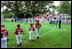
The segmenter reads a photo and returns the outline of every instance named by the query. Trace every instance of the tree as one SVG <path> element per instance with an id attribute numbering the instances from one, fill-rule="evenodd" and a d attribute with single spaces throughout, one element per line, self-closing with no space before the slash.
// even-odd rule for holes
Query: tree
<path id="1" fill-rule="evenodd" d="M 44 14 L 48 12 L 47 8 L 45 6 L 53 3 L 53 1 L 26 1 L 24 2 L 26 10 L 28 10 L 26 11 L 28 13 L 32 14 L 33 16 L 35 16 L 40 14 Z M 28 12 L 27 11 L 28 11 Z"/>
<path id="2" fill-rule="evenodd" d="M 8 9 L 6 10 L 12 12 L 13 14 L 13 15 L 17 17 L 20 12 L 21 7 L 20 9 L 21 5 L 22 7 L 21 2 L 15 1 L 2 1 L 1 3 L 1 7 L 5 6 L 8 7 L 2 12 L 4 13 L 5 13 L 7 12 L 5 10 Z M 9 10 L 9 9 L 10 9 L 11 10 Z M 5 12 L 4 12 L 4 11 L 5 11 Z"/>
<path id="3" fill-rule="evenodd" d="M 17 17 L 21 14 L 24 13 L 24 17 L 26 14 L 32 14 L 30 15 L 35 16 L 40 14 L 44 14 L 48 12 L 50 10 L 46 10 L 48 9 L 44 6 L 49 5 L 53 3 L 53 1 L 2 1 L 1 3 L 1 7 L 6 6 L 8 8 L 6 9 L 11 9 L 11 10 L 7 10 L 10 11 L 12 13 L 13 13 L 14 16 Z M 6 11 L 4 12 L 3 13 L 7 12 Z"/>
<path id="4" fill-rule="evenodd" d="M 60 13 L 68 14 L 71 15 L 71 3 L 70 5 L 69 1 L 61 1 L 60 4 L 61 5 L 57 7 L 57 11 Z"/>

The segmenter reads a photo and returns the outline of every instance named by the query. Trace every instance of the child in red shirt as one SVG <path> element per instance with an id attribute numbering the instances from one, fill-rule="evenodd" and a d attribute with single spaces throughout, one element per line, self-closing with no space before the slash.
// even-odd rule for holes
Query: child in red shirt
<path id="1" fill-rule="evenodd" d="M 29 31 L 30 31 L 29 34 L 29 40 L 32 41 L 33 39 L 33 33 L 35 29 L 34 30 L 33 24 L 30 24 Z"/>
<path id="2" fill-rule="evenodd" d="M 9 31 L 5 30 L 5 25 L 1 25 L 1 48 L 7 48 L 7 44 L 8 32 Z"/>
<path id="3" fill-rule="evenodd" d="M 21 35 L 23 31 L 20 27 L 20 24 L 17 24 L 17 27 L 14 33 L 15 34 L 16 34 L 17 46 L 21 46 L 22 44 L 22 39 Z"/>
<path id="4" fill-rule="evenodd" d="M 37 36 L 38 39 L 40 35 L 40 31 L 41 23 L 40 25 L 39 20 L 35 21 L 37 22 L 35 25 Z"/>

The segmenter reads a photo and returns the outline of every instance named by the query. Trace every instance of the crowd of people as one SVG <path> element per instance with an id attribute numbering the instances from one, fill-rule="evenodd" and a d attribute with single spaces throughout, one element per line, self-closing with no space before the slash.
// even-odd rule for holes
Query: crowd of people
<path id="1" fill-rule="evenodd" d="M 37 21 L 34 19 L 39 19 L 41 23 L 42 22 L 49 22 L 51 24 L 56 24 L 55 20 L 56 21 L 57 18 L 58 20 L 59 16 L 61 16 L 62 20 L 63 18 L 62 23 L 71 23 L 71 18 L 69 21 L 64 15 L 58 14 L 42 14 L 38 16 L 34 16 L 30 18 L 31 17 L 27 18 L 20 18 L 22 19 L 18 18 L 13 18 L 15 17 L 9 18 L 5 18 L 1 17 L 2 22 L 4 20 L 8 20 L 14 22 L 15 22 L 28 23 L 28 22 L 33 23 Z"/>
<path id="2" fill-rule="evenodd" d="M 55 18 L 58 18 L 60 16 L 57 14 L 53 15 L 55 14 L 41 14 L 43 15 L 35 16 L 30 18 L 30 17 L 27 19 L 23 18 L 25 19 L 21 18 L 23 19 L 15 18 L 11 18 L 13 22 L 17 22 L 15 21 L 20 22 L 18 21 L 26 23 L 29 22 L 36 22 L 35 19 L 39 19 L 41 23 L 42 22 L 47 21 L 45 22 L 55 21 Z M 63 15 L 62 17 L 64 18 Z"/>

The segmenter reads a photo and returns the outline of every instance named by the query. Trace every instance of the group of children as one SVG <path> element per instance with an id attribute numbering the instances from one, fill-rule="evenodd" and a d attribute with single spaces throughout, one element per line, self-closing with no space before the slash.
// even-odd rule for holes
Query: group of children
<path id="1" fill-rule="evenodd" d="M 35 28 L 33 25 L 35 25 L 31 23 L 29 29 L 29 41 L 32 41 L 33 39 L 33 34 L 36 29 L 37 37 L 38 39 L 40 36 L 40 31 L 41 23 L 40 25 L 39 20 L 36 20 Z M 1 25 L 1 48 L 7 48 L 8 35 L 8 31 L 6 30 L 5 29 L 5 25 Z M 16 36 L 17 46 L 21 46 L 22 44 L 22 37 L 21 36 L 22 32 L 25 32 L 20 28 L 20 24 L 17 24 L 17 27 L 14 33 Z"/>

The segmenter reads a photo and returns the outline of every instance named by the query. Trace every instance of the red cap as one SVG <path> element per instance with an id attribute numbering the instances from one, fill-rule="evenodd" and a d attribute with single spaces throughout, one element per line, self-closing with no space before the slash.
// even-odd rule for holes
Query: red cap
<path id="1" fill-rule="evenodd" d="M 32 23 L 29 25 L 34 25 Z"/>
<path id="2" fill-rule="evenodd" d="M 5 25 L 1 25 L 1 27 L 5 27 Z"/>
<path id="3" fill-rule="evenodd" d="M 17 24 L 17 27 L 20 27 L 20 24 Z"/>
<path id="4" fill-rule="evenodd" d="M 39 22 L 39 20 L 36 21 Z"/>

